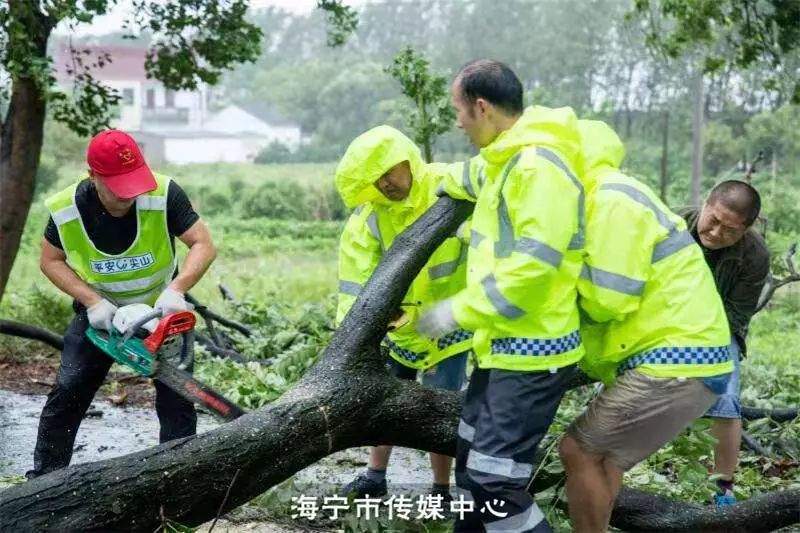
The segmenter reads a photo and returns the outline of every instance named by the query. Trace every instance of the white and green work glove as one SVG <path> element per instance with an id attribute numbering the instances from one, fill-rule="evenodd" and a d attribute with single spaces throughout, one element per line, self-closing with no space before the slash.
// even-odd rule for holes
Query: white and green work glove
<path id="1" fill-rule="evenodd" d="M 100 301 L 87 308 L 87 316 L 90 324 L 94 329 L 111 331 L 113 319 L 117 311 L 117 307 L 107 299 L 101 299 Z"/>
<path id="2" fill-rule="evenodd" d="M 184 294 L 168 287 L 159 296 L 154 305 L 154 309 L 162 312 L 162 316 L 166 316 L 170 314 L 182 311 L 186 311 L 190 309 L 189 304 L 186 302 Z"/>
<path id="3" fill-rule="evenodd" d="M 427 337 L 434 338 L 438 338 L 459 328 L 459 326 L 453 316 L 452 308 L 452 304 L 450 300 L 444 300 L 436 305 L 421 316 L 417 323 L 416 328 L 419 333 Z"/>

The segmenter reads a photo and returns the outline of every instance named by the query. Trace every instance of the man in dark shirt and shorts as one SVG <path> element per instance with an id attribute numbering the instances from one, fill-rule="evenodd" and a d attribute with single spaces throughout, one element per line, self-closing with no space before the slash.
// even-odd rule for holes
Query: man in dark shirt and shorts
<path id="1" fill-rule="evenodd" d="M 189 309 L 183 295 L 200 280 L 217 254 L 208 230 L 194 210 L 184 191 L 169 178 L 151 172 L 134 140 L 126 133 L 116 130 L 106 130 L 94 136 L 86 152 L 90 176 L 45 200 L 51 215 L 45 231 L 40 260 L 41 270 L 51 282 L 72 298 L 76 314 L 64 335 L 64 347 L 55 384 L 42 411 L 34 454 L 34 469 L 26 474 L 30 479 L 67 466 L 71 460 L 76 434 L 86 411 L 112 364 L 112 359 L 91 343 L 85 335 L 88 326 L 108 330 L 119 306 L 143 302 L 167 314 Z M 196 414 L 193 405 L 156 381 L 156 410 L 160 423 L 160 442 L 195 434 Z M 190 248 L 179 274 L 175 254 L 174 236 Z"/>
<path id="2" fill-rule="evenodd" d="M 716 185 L 700 210 L 689 210 L 682 213 L 689 230 L 703 251 L 707 262 L 712 272 L 726 312 L 732 336 L 731 350 L 735 366 L 726 390 L 705 415 L 713 419 L 712 432 L 716 439 L 714 473 L 718 475 L 718 491 L 714 499 L 716 505 L 730 505 L 734 503 L 733 485 L 741 439 L 740 376 L 740 357 L 746 355 L 745 339 L 750 321 L 756 310 L 759 298 L 769 273 L 769 253 L 763 239 L 752 227 L 759 214 L 761 204 L 758 192 L 750 185 L 742 181 L 730 180 Z"/>

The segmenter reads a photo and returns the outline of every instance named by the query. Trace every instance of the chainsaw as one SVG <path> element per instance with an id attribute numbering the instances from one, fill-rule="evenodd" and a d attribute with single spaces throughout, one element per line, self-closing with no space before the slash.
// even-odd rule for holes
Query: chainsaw
<path id="1" fill-rule="evenodd" d="M 234 420 L 246 413 L 240 407 L 192 376 L 188 371 L 194 360 L 194 329 L 196 321 L 195 315 L 189 311 L 183 311 L 163 316 L 160 312 L 145 304 L 132 304 L 119 308 L 112 322 L 111 332 L 88 327 L 86 334 L 90 341 L 117 362 L 132 369 L 141 375 L 159 381 L 189 401 L 203 406 L 217 416 L 226 421 Z"/>

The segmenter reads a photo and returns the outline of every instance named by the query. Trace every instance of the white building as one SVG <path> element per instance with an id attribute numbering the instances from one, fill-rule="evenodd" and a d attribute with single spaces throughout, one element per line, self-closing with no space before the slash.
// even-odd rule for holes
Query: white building
<path id="1" fill-rule="evenodd" d="M 215 110 L 212 90 L 202 83 L 195 91 L 173 91 L 166 88 L 158 81 L 146 77 L 144 66 L 146 49 L 139 47 L 112 45 L 89 46 L 81 45 L 79 49 L 89 49 L 85 62 L 89 63 L 99 54 L 108 53 L 112 60 L 101 68 L 92 70 L 93 77 L 119 92 L 121 100 L 110 125 L 128 132 L 140 143 L 149 163 L 156 165 L 163 162 L 175 163 L 236 162 L 252 161 L 262 148 L 277 140 L 294 151 L 301 144 L 302 138 L 299 125 L 284 118 L 272 110 L 243 109 L 232 104 Z M 72 58 L 66 42 L 57 42 L 54 54 L 57 80 L 69 91 L 72 81 Z"/>

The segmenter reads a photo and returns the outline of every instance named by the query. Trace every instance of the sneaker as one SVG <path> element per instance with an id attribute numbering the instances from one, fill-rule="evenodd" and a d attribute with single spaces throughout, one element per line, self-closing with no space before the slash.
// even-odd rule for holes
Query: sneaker
<path id="1" fill-rule="evenodd" d="M 718 507 L 722 507 L 734 505 L 736 503 L 736 499 L 732 491 L 726 489 L 725 493 L 718 493 L 714 495 L 714 505 Z"/>
<path id="2" fill-rule="evenodd" d="M 385 479 L 380 482 L 376 482 L 368 478 L 363 474 L 359 474 L 357 477 L 343 487 L 342 491 L 344 495 L 350 495 L 351 493 L 357 498 L 363 498 L 367 496 L 374 497 L 380 497 L 385 496 L 388 492 L 387 487 L 387 483 Z"/>

